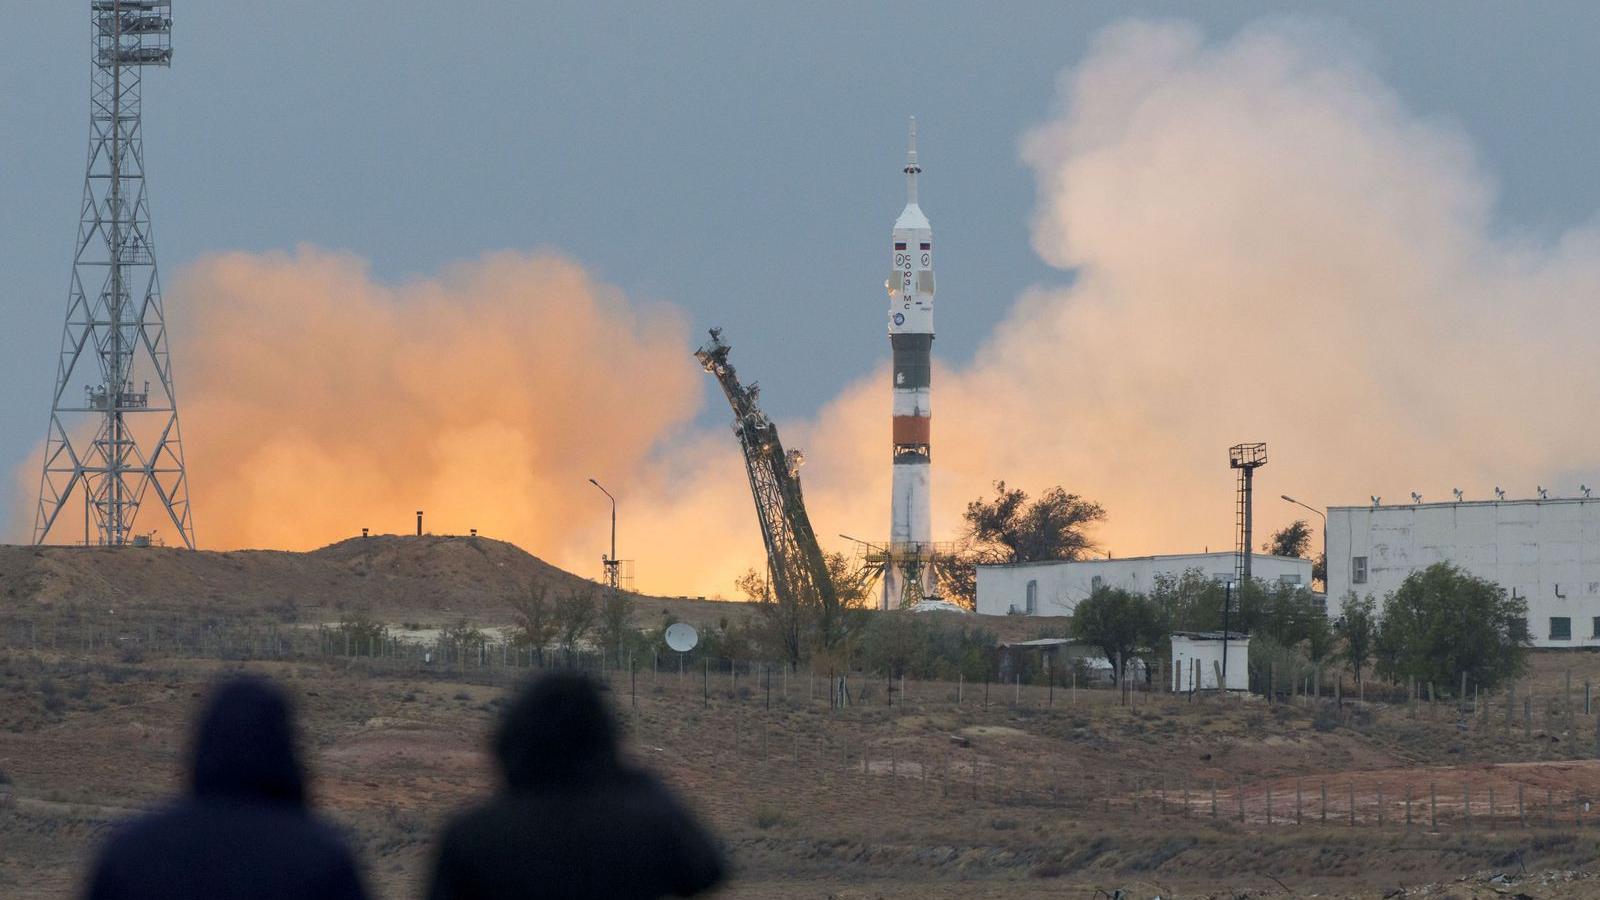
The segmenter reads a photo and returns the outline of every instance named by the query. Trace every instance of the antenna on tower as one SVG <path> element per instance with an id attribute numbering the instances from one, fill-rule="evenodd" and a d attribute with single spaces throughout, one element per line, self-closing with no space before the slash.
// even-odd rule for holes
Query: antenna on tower
<path id="1" fill-rule="evenodd" d="M 133 527 L 143 502 L 153 498 L 186 548 L 195 547 L 184 458 L 147 198 L 141 130 L 142 71 L 147 66 L 168 66 L 172 56 L 170 0 L 91 0 L 92 51 L 91 134 L 78 239 L 48 430 L 33 538 L 37 545 L 49 539 L 76 491 L 83 493 L 84 543 L 116 546 L 153 543 Z M 87 381 L 81 398 L 71 390 Z"/>

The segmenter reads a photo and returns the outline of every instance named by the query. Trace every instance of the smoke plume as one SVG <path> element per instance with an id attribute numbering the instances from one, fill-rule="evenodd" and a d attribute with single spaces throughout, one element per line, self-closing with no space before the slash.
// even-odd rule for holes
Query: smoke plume
<path id="1" fill-rule="evenodd" d="M 1494 220 L 1495 186 L 1458 130 L 1411 113 L 1340 31 L 1297 23 L 1260 24 L 1218 43 L 1185 24 L 1130 22 L 1103 31 L 1084 60 L 1061 76 L 1055 111 L 1022 139 L 1021 155 L 1038 179 L 1033 244 L 1071 286 L 1035 288 L 1017 300 L 971 361 L 935 369 L 935 535 L 953 537 L 964 505 L 997 478 L 1035 492 L 1057 483 L 1104 504 L 1111 515 L 1096 537 L 1118 555 L 1231 547 L 1233 479 L 1225 449 L 1238 441 L 1267 441 L 1272 460 L 1257 478 L 1259 536 L 1297 516 L 1280 492 L 1320 505 L 1403 500 L 1412 489 L 1442 500 L 1455 485 L 1484 498 L 1496 483 L 1524 497 L 1542 482 L 1568 494 L 1593 466 L 1600 370 L 1586 350 L 1600 310 L 1600 232 L 1590 223 L 1549 240 L 1509 234 Z M 603 500 L 585 480 L 598 476 L 627 503 L 620 536 L 646 590 L 715 594 L 761 557 L 754 512 L 731 435 L 686 431 L 711 384 L 688 357 L 694 339 L 677 311 L 637 306 L 556 256 L 495 255 L 398 288 L 375 283 L 358 260 L 305 248 L 291 255 L 226 255 L 189 269 L 176 287 L 177 351 L 198 536 L 205 547 L 310 547 L 369 528 L 406 531 L 417 507 L 436 531 L 483 530 L 588 575 L 606 538 Z M 882 363 L 806 421 L 780 422 L 787 443 L 806 449 L 805 490 L 818 535 L 884 536 L 889 480 L 889 378 Z M 932 217 L 960 215 L 929 198 Z M 944 305 L 979 301 L 941 294 Z"/>

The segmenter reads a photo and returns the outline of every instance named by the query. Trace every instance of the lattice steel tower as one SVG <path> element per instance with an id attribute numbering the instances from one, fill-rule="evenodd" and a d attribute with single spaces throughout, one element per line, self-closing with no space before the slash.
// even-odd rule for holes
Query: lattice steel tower
<path id="1" fill-rule="evenodd" d="M 133 531 L 141 506 L 153 499 L 166 514 L 152 530 L 193 549 L 194 541 L 180 429 L 146 196 L 140 121 L 141 76 L 144 67 L 170 64 L 170 0 L 91 0 L 92 62 L 90 138 L 82 209 L 48 432 L 34 536 L 38 544 L 75 522 L 81 493 L 83 542 L 116 546 L 146 541 Z"/>

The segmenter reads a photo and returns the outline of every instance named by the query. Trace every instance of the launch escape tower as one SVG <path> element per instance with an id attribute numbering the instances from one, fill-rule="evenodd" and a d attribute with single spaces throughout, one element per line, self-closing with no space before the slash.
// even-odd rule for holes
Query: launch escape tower
<path id="1" fill-rule="evenodd" d="M 819 630 L 825 637 L 834 634 L 839 612 L 838 596 L 804 506 L 798 470 L 804 459 L 798 450 L 785 452 L 776 426 L 758 406 L 759 386 L 743 386 L 728 358 L 731 347 L 722 340 L 721 328 L 711 328 L 709 341 L 694 353 L 704 369 L 717 379 L 734 413 L 734 429 L 743 454 L 767 554 L 769 580 L 773 597 L 796 604 L 788 608 L 816 607 L 822 614 Z"/>
<path id="2" fill-rule="evenodd" d="M 884 567 L 882 609 L 914 605 L 933 595 L 936 560 L 931 535 L 931 347 L 934 337 L 932 310 L 935 291 L 931 225 L 917 202 L 917 178 L 922 170 L 917 160 L 915 118 L 910 123 L 906 166 L 907 201 L 891 232 L 893 270 L 885 285 L 889 296 L 888 324 L 892 353 L 892 484 L 890 537 Z"/>
<path id="3" fill-rule="evenodd" d="M 165 514 L 159 525 L 167 536 L 192 549 L 194 541 L 183 452 L 145 184 L 140 115 L 143 68 L 170 65 L 170 0 L 92 0 L 90 139 L 79 230 L 50 417 L 33 540 L 43 544 L 57 527 L 76 517 L 75 491 L 82 494 L 83 543 L 116 546 L 148 541 L 133 531 L 141 506 L 153 498 Z"/>
<path id="4" fill-rule="evenodd" d="M 1229 451 L 1230 467 L 1239 471 L 1236 501 L 1236 580 L 1242 589 L 1251 579 L 1253 516 L 1253 476 L 1254 470 L 1267 464 L 1267 452 L 1265 443 L 1248 443 L 1232 446 Z"/>

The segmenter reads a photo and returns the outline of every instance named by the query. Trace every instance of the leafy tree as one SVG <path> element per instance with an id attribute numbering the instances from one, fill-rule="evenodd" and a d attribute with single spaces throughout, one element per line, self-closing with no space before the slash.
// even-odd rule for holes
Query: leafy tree
<path id="1" fill-rule="evenodd" d="M 1307 657 L 1314 663 L 1319 665 L 1331 656 L 1336 644 L 1336 634 L 1326 615 L 1312 605 L 1304 621 L 1304 640 Z"/>
<path id="2" fill-rule="evenodd" d="M 585 587 L 573 589 L 561 595 L 554 605 L 554 617 L 560 644 L 570 665 L 576 645 L 585 638 L 594 626 L 597 614 L 595 594 L 593 589 Z"/>
<path id="3" fill-rule="evenodd" d="M 1508 596 L 1502 586 L 1470 574 L 1452 564 L 1441 562 L 1409 575 L 1397 590 L 1385 599 L 1377 640 L 1379 672 L 1396 680 L 1408 678 L 1450 689 L 1457 685 L 1463 672 L 1472 684 L 1488 690 L 1520 674 L 1526 664 L 1529 644 L 1526 621 L 1527 605 L 1524 599 Z"/>
<path id="4" fill-rule="evenodd" d="M 359 656 L 375 656 L 381 653 L 388 636 L 388 629 L 382 623 L 373 621 L 365 611 L 358 611 L 351 615 L 342 617 L 334 633 L 340 636 L 335 641 L 340 641 L 350 655 Z"/>
<path id="5" fill-rule="evenodd" d="M 1152 589 L 1148 595 L 1167 631 L 1195 631 L 1218 630 L 1222 624 L 1222 607 L 1226 595 L 1224 586 L 1197 568 L 1191 568 L 1176 576 L 1164 573 L 1156 575 Z M 1237 621 L 1230 621 L 1230 629 L 1244 630 Z"/>
<path id="6" fill-rule="evenodd" d="M 1144 596 L 1119 588 L 1104 588 L 1078 603 L 1074 610 L 1072 620 L 1074 637 L 1101 649 L 1114 667 L 1116 677 L 1120 682 L 1127 664 L 1140 649 L 1149 647 L 1150 638 L 1160 630 L 1160 617 L 1155 606 Z"/>
<path id="7" fill-rule="evenodd" d="M 1322 552 L 1317 553 L 1314 557 L 1309 555 L 1311 544 L 1311 528 L 1305 520 L 1297 520 L 1272 534 L 1269 539 L 1262 547 L 1263 551 L 1278 556 L 1308 558 L 1312 560 L 1312 581 L 1316 584 L 1326 585 L 1326 555 Z"/>
<path id="8" fill-rule="evenodd" d="M 558 629 L 553 605 L 549 600 L 549 586 L 543 583 L 531 583 L 525 593 L 508 599 L 508 603 L 512 608 L 515 619 L 512 642 L 515 646 L 532 648 L 542 666 L 544 662 L 544 650 L 555 639 Z"/>
<path id="9" fill-rule="evenodd" d="M 1025 492 L 1019 489 L 1007 489 L 1003 480 L 994 483 L 996 495 L 992 501 L 975 500 L 968 504 L 964 517 L 967 523 L 967 535 L 979 549 L 998 557 L 995 561 L 1007 563 L 1081 559 L 1096 547 L 1084 532 L 1089 526 L 1105 519 L 1103 507 L 1055 486 L 1030 503 Z"/>
<path id="10" fill-rule="evenodd" d="M 487 642 L 487 636 L 466 618 L 462 617 L 444 627 L 440 633 L 439 642 L 458 660 L 464 660 L 477 651 Z"/>
<path id="11" fill-rule="evenodd" d="M 1359 599 L 1352 590 L 1343 600 L 1341 617 L 1335 624 L 1335 630 L 1344 645 L 1341 654 L 1342 659 L 1349 665 L 1359 686 L 1363 678 L 1363 670 L 1373 658 L 1377 631 L 1376 602 L 1371 595 Z"/>
<path id="12" fill-rule="evenodd" d="M 1311 545 L 1311 531 L 1308 522 L 1302 519 L 1297 519 L 1288 525 L 1273 533 L 1267 542 L 1263 544 L 1262 549 L 1272 555 L 1286 557 L 1302 558 L 1306 557 Z"/>
<path id="13" fill-rule="evenodd" d="M 970 608 L 976 603 L 976 565 L 989 564 L 1082 559 L 1096 548 L 1086 533 L 1089 527 L 1105 518 L 1104 508 L 1056 485 L 1031 502 L 1022 489 L 1008 489 L 1004 481 L 995 481 L 993 500 L 976 499 L 969 503 L 963 517 L 966 523 L 962 550 L 947 559 L 939 572 L 939 585 L 943 596 Z"/>
<path id="14" fill-rule="evenodd" d="M 634 610 L 634 600 L 631 594 L 618 590 L 607 590 L 600 603 L 596 630 L 599 643 L 614 656 L 616 667 L 621 668 L 625 640 L 633 634 L 632 621 Z"/>

